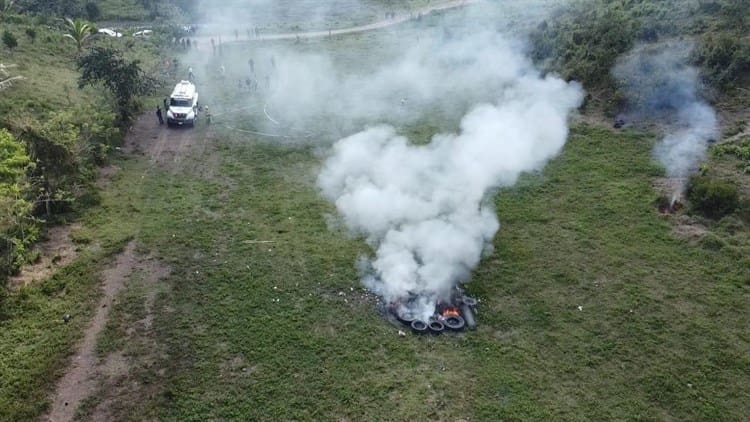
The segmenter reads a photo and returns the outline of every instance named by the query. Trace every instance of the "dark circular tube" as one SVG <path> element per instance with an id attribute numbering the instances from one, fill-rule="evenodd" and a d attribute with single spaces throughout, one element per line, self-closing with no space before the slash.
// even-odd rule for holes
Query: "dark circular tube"
<path id="1" fill-rule="evenodd" d="M 443 331 L 445 327 L 443 323 L 439 321 L 431 321 L 429 324 L 429 329 L 434 333 L 439 333 Z"/>
<path id="2" fill-rule="evenodd" d="M 408 325 L 412 323 L 412 322 L 416 320 L 416 316 L 412 313 L 408 311 L 399 314 L 397 314 L 397 318 L 403 323 Z"/>
<path id="3" fill-rule="evenodd" d="M 465 324 L 465 320 L 460 316 L 450 316 L 445 319 L 444 324 L 446 328 L 453 330 L 460 330 L 464 328 Z"/>
<path id="4" fill-rule="evenodd" d="M 462 298 L 462 302 L 467 305 L 470 306 L 476 306 L 477 304 L 477 300 L 471 297 L 467 296 L 463 296 Z"/>
<path id="5" fill-rule="evenodd" d="M 418 320 L 413 320 L 410 325 L 413 332 L 418 333 L 424 333 L 426 332 L 428 327 L 426 323 L 424 321 Z"/>

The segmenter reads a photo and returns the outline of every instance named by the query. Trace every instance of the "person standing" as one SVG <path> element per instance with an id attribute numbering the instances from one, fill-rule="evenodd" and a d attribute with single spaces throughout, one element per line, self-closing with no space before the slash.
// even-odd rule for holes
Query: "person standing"
<path id="1" fill-rule="evenodd" d="M 169 107 L 168 105 L 169 101 L 169 100 L 166 96 L 163 101 L 164 110 L 165 112 L 168 111 Z"/>
<path id="2" fill-rule="evenodd" d="M 161 108 L 157 104 L 157 107 L 156 114 L 160 125 L 163 125 L 164 122 Z"/>

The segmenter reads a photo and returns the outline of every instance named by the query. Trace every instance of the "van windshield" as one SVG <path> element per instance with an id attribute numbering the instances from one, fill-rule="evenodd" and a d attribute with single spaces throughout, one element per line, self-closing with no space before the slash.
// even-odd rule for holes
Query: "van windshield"
<path id="1" fill-rule="evenodd" d="M 170 101 L 170 106 L 179 107 L 191 107 L 192 105 L 192 101 L 188 99 L 179 99 L 171 98 Z"/>

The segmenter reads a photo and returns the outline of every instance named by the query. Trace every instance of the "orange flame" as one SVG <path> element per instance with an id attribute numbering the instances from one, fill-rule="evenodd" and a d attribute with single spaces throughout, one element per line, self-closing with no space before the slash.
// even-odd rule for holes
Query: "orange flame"
<path id="1" fill-rule="evenodd" d="M 443 311 L 442 316 L 447 318 L 452 316 L 455 317 L 460 316 L 458 308 L 452 307 L 448 307 Z"/>

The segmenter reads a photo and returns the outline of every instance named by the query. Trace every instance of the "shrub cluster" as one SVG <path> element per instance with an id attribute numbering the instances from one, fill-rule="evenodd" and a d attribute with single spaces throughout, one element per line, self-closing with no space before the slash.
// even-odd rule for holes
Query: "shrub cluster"
<path id="1" fill-rule="evenodd" d="M 687 194 L 690 202 L 690 206 L 692 211 L 708 218 L 714 219 L 718 219 L 735 211 L 739 205 L 739 193 L 737 188 L 734 184 L 705 176 L 693 176 L 690 180 Z"/>
<path id="2" fill-rule="evenodd" d="M 583 0 L 566 5 L 531 33 L 533 59 L 548 70 L 554 71 L 569 79 L 577 79 L 589 90 L 601 91 L 612 102 L 617 102 L 617 85 L 609 73 L 618 57 L 639 43 L 653 43 L 665 37 L 688 36 L 696 41 L 696 49 L 692 59 L 694 64 L 700 67 L 704 79 L 713 87 L 721 90 L 750 83 L 750 45 L 745 37 L 750 29 L 749 22 L 750 0 L 702 0 L 697 3 L 668 0 L 657 2 L 642 0 Z"/>

